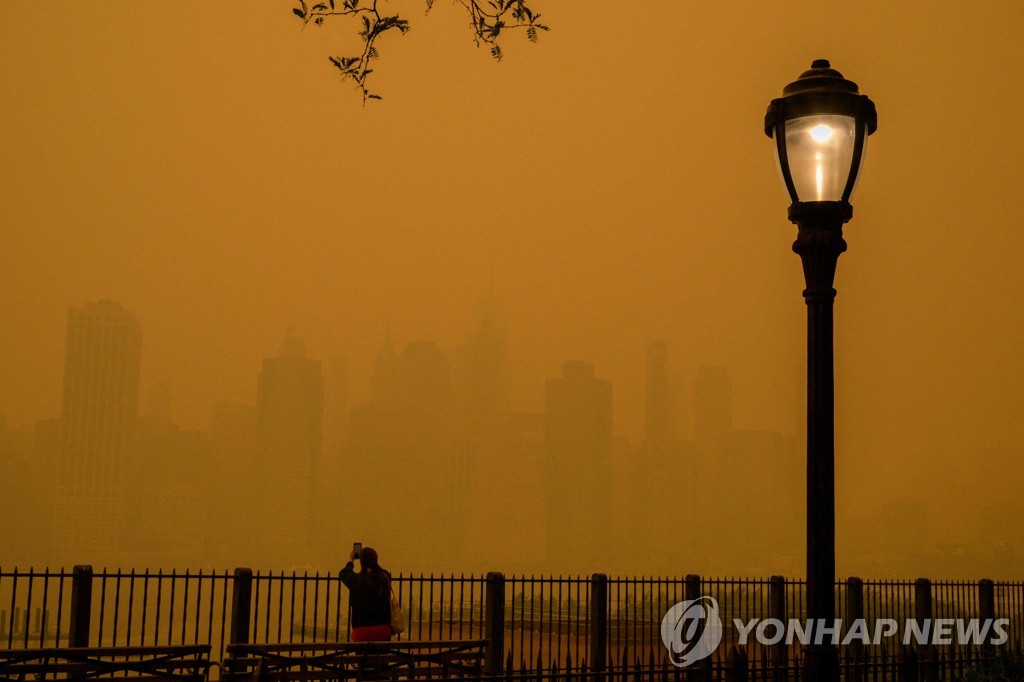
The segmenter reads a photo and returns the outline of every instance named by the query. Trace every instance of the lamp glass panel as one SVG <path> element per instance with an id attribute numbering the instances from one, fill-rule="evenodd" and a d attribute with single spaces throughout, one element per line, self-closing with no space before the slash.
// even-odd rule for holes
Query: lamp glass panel
<path id="1" fill-rule="evenodd" d="M 868 126 L 865 122 L 862 127 L 863 141 L 860 158 L 856 165 L 856 175 L 853 186 L 851 189 L 850 197 L 848 199 L 852 198 L 861 177 L 866 157 L 869 135 Z"/>
<path id="2" fill-rule="evenodd" d="M 800 117 L 785 122 L 785 140 L 789 169 L 797 195 L 797 201 L 841 201 L 851 168 L 856 132 L 856 120 L 849 116 L 829 114 Z"/>

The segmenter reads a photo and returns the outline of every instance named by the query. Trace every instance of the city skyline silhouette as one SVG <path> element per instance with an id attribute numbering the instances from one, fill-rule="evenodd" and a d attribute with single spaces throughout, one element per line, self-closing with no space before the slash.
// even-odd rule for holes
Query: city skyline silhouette
<path id="1" fill-rule="evenodd" d="M 337 564 L 347 536 L 373 538 L 411 570 L 484 570 L 500 565 L 511 570 L 585 572 L 598 570 L 668 572 L 678 565 L 701 571 L 802 574 L 803 456 L 794 433 L 750 427 L 733 399 L 748 388 L 735 385 L 728 368 L 684 361 L 663 341 L 652 341 L 636 352 L 646 364 L 643 402 L 644 432 L 638 439 L 614 435 L 615 415 L 623 402 L 601 369 L 583 360 L 570 360 L 540 387 L 540 408 L 523 409 L 509 400 L 509 329 L 486 312 L 460 345 L 443 349 L 428 341 L 396 342 L 392 325 L 385 327 L 373 362 L 335 355 L 328 363 L 310 356 L 305 340 L 291 327 L 282 333 L 278 349 L 254 368 L 250 401 L 214 400 L 208 429 L 181 428 L 173 380 L 138 386 L 147 338 L 133 312 L 108 299 L 69 309 L 63 416 L 40 420 L 34 430 L 0 429 L 0 454 L 16 482 L 4 503 L 36 518 L 35 524 L 9 524 L 9 547 L 21 564 L 72 564 L 93 556 L 112 565 L 211 567 L 234 562 L 277 569 L 326 569 Z M 1005 484 L 957 531 L 926 498 L 911 489 L 877 508 L 840 509 L 841 567 L 860 573 L 898 574 L 933 567 L 953 575 L 982 566 L 992 575 L 1011 575 L 1019 555 L 1004 539 L 1022 505 Z M 346 379 L 361 364 L 372 364 L 370 390 L 354 392 Z M 83 488 L 64 483 L 84 470 L 106 472 Z M 675 513 L 691 523 L 671 532 Z M 117 451 L 100 449 L 96 442 L 120 442 Z"/>

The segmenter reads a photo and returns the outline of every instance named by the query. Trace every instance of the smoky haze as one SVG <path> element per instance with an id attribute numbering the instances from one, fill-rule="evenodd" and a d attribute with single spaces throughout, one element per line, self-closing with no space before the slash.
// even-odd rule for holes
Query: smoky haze
<path id="1" fill-rule="evenodd" d="M 325 57 L 352 46 L 350 26 L 302 31 L 286 7 L 234 3 L 67 6 L 41 20 L 31 2 L 0 7 L 0 131 L 0 416 L 2 564 L 338 568 L 354 540 L 379 548 L 383 565 L 395 570 L 803 573 L 804 284 L 781 187 L 761 125 L 765 106 L 815 58 L 824 57 L 875 101 L 879 111 L 837 275 L 836 336 L 837 569 L 842 574 L 1019 577 L 1024 393 L 1021 170 L 1024 94 L 1007 84 L 1020 69 L 1024 12 L 1017 4 L 789 3 L 766 14 L 762 4 L 645 3 L 655 21 L 639 21 L 616 3 L 551 2 L 540 7 L 553 30 L 534 45 L 510 39 L 501 65 L 473 46 L 460 9 L 441 3 L 406 36 L 382 41 L 375 87 L 386 99 L 362 109 L 357 94 L 337 81 Z"/>

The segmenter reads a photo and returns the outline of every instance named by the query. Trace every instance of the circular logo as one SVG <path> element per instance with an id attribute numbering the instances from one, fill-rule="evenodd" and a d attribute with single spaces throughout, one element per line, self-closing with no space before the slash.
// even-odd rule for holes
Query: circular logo
<path id="1" fill-rule="evenodd" d="M 688 600 L 677 603 L 668 610 L 662 620 L 661 627 L 661 638 L 669 651 L 671 663 L 678 667 L 686 667 L 711 655 L 721 642 L 723 635 L 723 629 L 717 601 L 713 597 L 703 596 L 695 600 Z"/>

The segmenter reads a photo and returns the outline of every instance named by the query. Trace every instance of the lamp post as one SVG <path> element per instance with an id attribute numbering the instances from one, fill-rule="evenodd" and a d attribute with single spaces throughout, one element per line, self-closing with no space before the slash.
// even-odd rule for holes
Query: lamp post
<path id="1" fill-rule="evenodd" d="M 803 293 L 808 313 L 807 488 L 807 615 L 816 635 L 823 624 L 832 627 L 835 617 L 834 395 L 833 356 L 833 329 L 834 275 L 839 255 L 846 250 L 841 227 L 853 216 L 850 199 L 863 160 L 868 136 L 877 128 L 875 105 L 825 60 L 817 60 L 798 79 L 784 88 L 782 97 L 771 101 L 765 117 L 765 133 L 775 141 L 776 161 L 792 202 L 788 217 L 799 229 L 793 248 L 802 261 L 806 287 Z M 827 636 L 805 648 L 803 679 L 818 682 L 839 681 L 839 652 Z"/>

